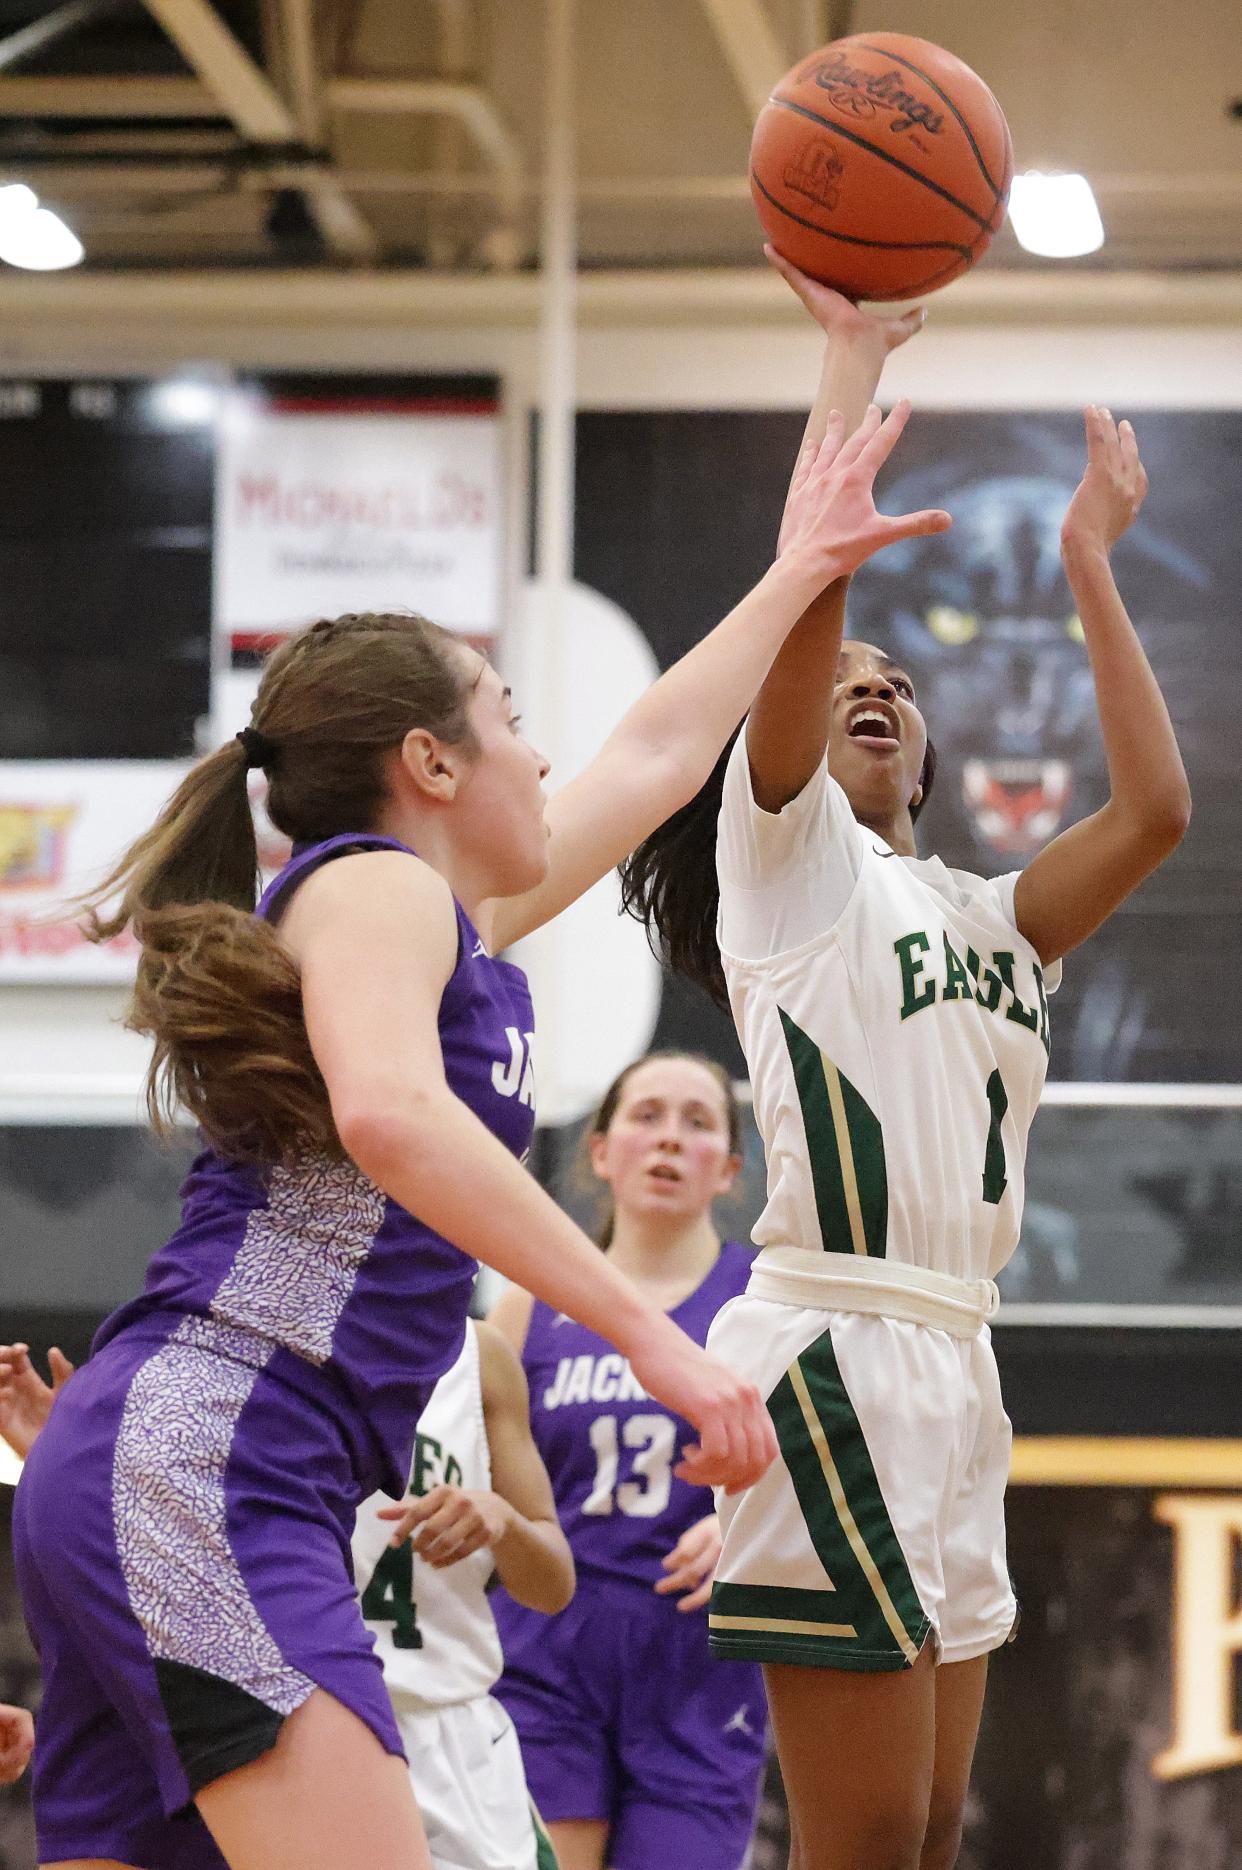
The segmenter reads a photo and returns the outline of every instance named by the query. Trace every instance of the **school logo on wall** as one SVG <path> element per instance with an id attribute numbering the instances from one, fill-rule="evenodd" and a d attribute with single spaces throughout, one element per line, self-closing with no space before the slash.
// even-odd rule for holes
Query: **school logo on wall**
<path id="1" fill-rule="evenodd" d="M 76 804 L 23 804 L 6 802 L 0 806 L 0 891 L 54 889 L 63 882 L 66 874 L 69 831 L 80 810 Z"/>
<path id="2" fill-rule="evenodd" d="M 1026 856 L 1043 846 L 1061 828 L 1072 792 L 1072 773 L 1068 762 L 1061 759 L 968 759 L 962 770 L 962 796 L 980 838 L 1002 856 Z"/>

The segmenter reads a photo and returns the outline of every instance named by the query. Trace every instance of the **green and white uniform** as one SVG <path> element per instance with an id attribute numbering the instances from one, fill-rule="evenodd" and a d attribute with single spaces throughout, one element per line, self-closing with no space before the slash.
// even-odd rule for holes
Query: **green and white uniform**
<path id="1" fill-rule="evenodd" d="M 360 1505 L 352 1542 L 355 1578 L 368 1628 L 373 1634 L 405 1750 L 435 1870 L 555 1870 L 555 1855 L 529 1797 L 516 1730 L 504 1708 L 489 1694 L 503 1667 L 500 1641 L 485 1590 L 495 1565 L 487 1547 L 442 1570 L 421 1559 L 408 1541 L 396 1549 L 389 1544 L 394 1525 L 377 1514 L 393 1501 L 378 1493 Z M 461 1356 L 437 1384 L 419 1421 L 408 1494 L 419 1498 L 443 1483 L 469 1490 L 491 1489 L 491 1463 L 482 1403 L 477 1333 L 469 1324 Z"/>
<path id="2" fill-rule="evenodd" d="M 707 1348 L 760 1383 L 776 1427 L 782 1453 L 756 1488 L 717 1501 L 726 1536 L 709 1618 L 713 1653 L 873 1671 L 910 1665 L 930 1634 L 945 1662 L 983 1654 L 1006 1639 L 1016 1611 L 1005 1562 L 1003 1499 L 1011 1445 L 986 1321 L 996 1309 L 994 1278 L 1016 1246 L 1021 1219 L 1025 1144 L 1047 1070 L 1049 977 L 1014 923 L 1014 875 L 991 880 L 899 855 L 859 824 L 825 764 L 779 815 L 755 806 L 742 734 L 728 765 L 719 824 L 720 949 L 768 1163 L 768 1201 L 753 1233 L 760 1252 L 747 1293 L 723 1309 Z"/>

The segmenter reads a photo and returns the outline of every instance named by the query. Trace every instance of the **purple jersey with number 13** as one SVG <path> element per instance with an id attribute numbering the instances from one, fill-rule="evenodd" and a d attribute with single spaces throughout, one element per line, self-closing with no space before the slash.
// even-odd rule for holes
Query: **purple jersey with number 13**
<path id="1" fill-rule="evenodd" d="M 523 1357 L 530 1388 L 532 1432 L 552 1481 L 558 1512 L 580 1574 L 630 1578 L 649 1586 L 664 1575 L 661 1562 L 683 1533 L 713 1509 L 710 1492 L 673 1474 L 683 1448 L 697 1440 L 693 1426 L 647 1396 L 633 1376 L 627 1361 L 603 1338 L 537 1301 L 533 1306 Z M 753 1255 L 752 1247 L 725 1241 L 712 1271 L 669 1316 L 700 1345 L 719 1309 L 745 1289 Z"/>

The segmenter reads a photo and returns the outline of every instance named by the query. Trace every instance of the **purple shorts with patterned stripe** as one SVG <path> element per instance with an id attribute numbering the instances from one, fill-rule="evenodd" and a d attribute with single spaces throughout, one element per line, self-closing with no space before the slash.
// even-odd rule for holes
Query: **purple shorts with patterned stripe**
<path id="1" fill-rule="evenodd" d="M 223 1861 L 190 1803 L 198 1789 L 271 1748 L 285 1719 L 320 1685 L 360 1717 L 392 1754 L 403 1752 L 380 1670 L 354 1594 L 347 1553 L 356 1494 L 348 1449 L 332 1416 L 263 1368 L 271 1346 L 248 1332 L 197 1316 L 163 1314 L 112 1339 L 72 1378 L 28 1460 L 15 1500 L 14 1539 L 19 1583 L 45 1681 L 33 1769 L 40 1860 L 111 1857 L 144 1870 L 217 1870 Z"/>

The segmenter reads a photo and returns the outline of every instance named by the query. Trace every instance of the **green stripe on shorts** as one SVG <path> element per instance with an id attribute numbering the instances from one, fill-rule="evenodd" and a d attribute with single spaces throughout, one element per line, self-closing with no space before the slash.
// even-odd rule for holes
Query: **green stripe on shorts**
<path id="1" fill-rule="evenodd" d="M 560 1870 L 552 1844 L 533 1799 L 529 1799 L 529 1806 L 536 1845 L 536 1870 Z"/>
<path id="2" fill-rule="evenodd" d="M 784 1010 L 778 1008 L 802 1113 L 822 1243 L 826 1250 L 883 1258 L 886 1252 L 888 1213 L 886 1166 L 881 1125 L 864 1098 L 817 1045 Z"/>
<path id="3" fill-rule="evenodd" d="M 798 1660 L 863 1671 L 881 1671 L 913 1665 L 930 1628 L 883 1499 L 862 1429 L 840 1373 L 830 1332 L 824 1332 L 793 1364 L 771 1394 L 768 1406 L 810 1538 L 834 1589 L 829 1593 L 720 1583 L 713 1592 L 709 1628 L 713 1652 L 778 1660 Z"/>

